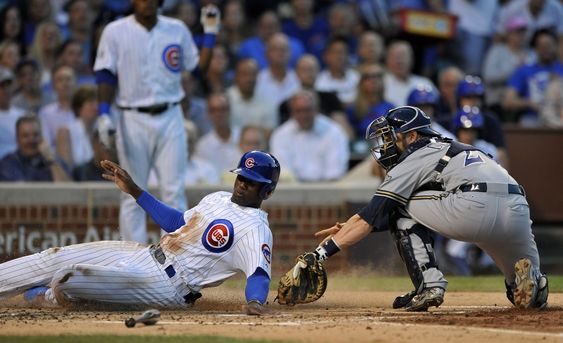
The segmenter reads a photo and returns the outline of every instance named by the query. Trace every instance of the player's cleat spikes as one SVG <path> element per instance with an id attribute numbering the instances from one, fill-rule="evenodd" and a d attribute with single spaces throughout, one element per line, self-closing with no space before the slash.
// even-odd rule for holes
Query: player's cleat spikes
<path id="1" fill-rule="evenodd" d="M 519 308 L 529 308 L 533 306 L 538 290 L 538 286 L 532 263 L 528 258 L 522 258 L 515 263 L 515 278 L 514 301 L 515 306 Z"/>
<path id="2" fill-rule="evenodd" d="M 37 287 L 31 288 L 24 292 L 23 296 L 25 300 L 29 302 L 33 302 L 39 297 L 43 297 L 49 288 L 44 286 L 39 286 Z"/>
<path id="3" fill-rule="evenodd" d="M 443 288 L 439 287 L 425 288 L 420 294 L 415 295 L 409 304 L 405 307 L 407 311 L 426 311 L 429 307 L 433 306 L 438 307 L 443 303 L 445 291 Z"/>

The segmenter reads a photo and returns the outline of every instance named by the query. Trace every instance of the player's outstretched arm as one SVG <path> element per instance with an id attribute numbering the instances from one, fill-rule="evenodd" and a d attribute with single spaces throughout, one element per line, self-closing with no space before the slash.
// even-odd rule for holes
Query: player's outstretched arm
<path id="1" fill-rule="evenodd" d="M 104 160 L 100 162 L 100 164 L 105 172 L 102 175 L 102 177 L 107 180 L 112 181 L 116 184 L 119 189 L 124 192 L 131 195 L 136 199 L 140 197 L 143 192 L 143 190 L 136 184 L 128 173 L 116 163 L 108 160 Z"/>

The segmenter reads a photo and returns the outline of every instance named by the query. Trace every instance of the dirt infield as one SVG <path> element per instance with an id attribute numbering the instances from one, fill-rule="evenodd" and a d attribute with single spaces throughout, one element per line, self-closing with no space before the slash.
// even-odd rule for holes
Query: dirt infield
<path id="1" fill-rule="evenodd" d="M 444 305 L 425 313 L 413 313 L 391 309 L 390 304 L 397 294 L 388 292 L 351 292 L 337 291 L 329 292 L 320 300 L 313 304 L 291 307 L 270 304 L 270 308 L 278 312 L 275 316 L 253 317 L 242 315 L 239 308 L 243 301 L 241 292 L 230 289 L 218 288 L 205 291 L 204 298 L 197 303 L 195 307 L 186 311 L 162 311 L 161 320 L 154 326 L 125 327 L 123 321 L 126 317 L 138 314 L 142 311 L 123 312 L 119 311 L 106 312 L 86 310 L 40 309 L 23 306 L 20 299 L 15 298 L 0 305 L 0 335 L 112 334 L 123 335 L 217 335 L 241 338 L 255 338 L 307 342 L 431 342 L 435 343 L 455 341 L 460 342 L 563 342 L 563 294 L 550 294 L 550 308 L 546 311 L 525 311 L 511 308 L 502 293 L 481 293 L 447 292 Z"/>

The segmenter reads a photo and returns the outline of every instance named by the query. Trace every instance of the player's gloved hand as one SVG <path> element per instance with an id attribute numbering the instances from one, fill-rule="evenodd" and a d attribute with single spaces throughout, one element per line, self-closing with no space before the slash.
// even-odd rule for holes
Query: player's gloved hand
<path id="1" fill-rule="evenodd" d="M 201 13 L 200 21 L 203 27 L 206 34 L 218 34 L 220 27 L 220 12 L 216 5 L 209 4 L 202 8 Z"/>
<path id="2" fill-rule="evenodd" d="M 327 287 L 327 275 L 323 265 L 320 260 L 317 252 L 308 252 L 301 255 L 296 258 L 296 265 L 280 278 L 278 289 L 278 295 L 276 298 L 279 304 L 292 305 L 313 302 L 320 298 L 324 293 Z"/>
<path id="3" fill-rule="evenodd" d="M 115 128 L 110 118 L 109 114 L 102 114 L 98 116 L 96 123 L 96 131 L 98 132 L 99 138 L 102 144 L 107 148 L 112 148 L 112 139 L 115 133 Z"/>

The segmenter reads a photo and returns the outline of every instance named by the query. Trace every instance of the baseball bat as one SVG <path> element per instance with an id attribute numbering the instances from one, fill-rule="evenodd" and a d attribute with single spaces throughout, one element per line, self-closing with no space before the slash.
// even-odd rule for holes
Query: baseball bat
<path id="1" fill-rule="evenodd" d="M 146 325 L 153 325 L 157 323 L 158 319 L 159 317 L 160 319 L 160 313 L 158 310 L 152 309 L 144 312 L 139 316 L 134 318 L 130 317 L 125 320 L 125 325 L 130 328 L 134 327 L 137 323 L 142 323 Z"/>

